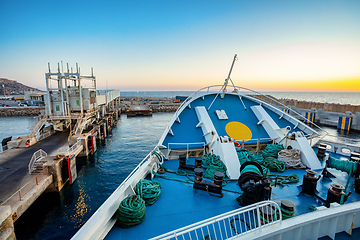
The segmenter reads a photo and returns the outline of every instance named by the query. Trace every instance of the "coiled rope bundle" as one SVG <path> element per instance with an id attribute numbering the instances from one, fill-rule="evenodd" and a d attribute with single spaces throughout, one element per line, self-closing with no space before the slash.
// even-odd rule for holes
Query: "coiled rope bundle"
<path id="1" fill-rule="evenodd" d="M 136 185 L 135 190 L 136 194 L 144 200 L 147 207 L 148 206 L 153 204 L 159 199 L 161 192 L 161 185 L 160 183 L 156 181 L 152 181 L 144 179 L 141 179 Z"/>
<path id="2" fill-rule="evenodd" d="M 127 228 L 132 227 L 138 225 L 144 221 L 145 217 L 145 202 L 143 199 L 136 195 L 132 195 L 132 196 L 125 198 L 121 203 L 117 211 L 117 216 L 120 227 Z"/>
<path id="3" fill-rule="evenodd" d="M 278 152 L 278 160 L 279 160 L 285 164 L 287 168 L 306 168 L 306 167 L 301 161 L 300 157 L 301 153 L 300 150 L 296 149 L 285 149 L 287 150 L 282 150 Z"/>
<path id="4" fill-rule="evenodd" d="M 214 176 L 215 172 L 222 172 L 225 176 L 227 170 L 226 165 L 221 161 L 219 156 L 214 154 L 210 154 L 210 153 L 202 156 L 202 166 L 207 169 L 206 170 L 204 176 L 205 177 L 210 179 L 214 179 Z"/>
<path id="5" fill-rule="evenodd" d="M 271 171 L 279 172 L 283 172 L 287 169 L 285 169 L 285 164 L 277 159 L 273 157 L 268 157 L 263 161 L 262 165 L 269 169 Z"/>
<path id="6" fill-rule="evenodd" d="M 270 173 L 270 170 L 263 165 L 263 161 L 264 161 L 262 154 L 250 153 L 249 153 L 246 151 L 239 151 L 241 152 L 237 152 L 238 157 L 240 164 L 241 165 L 248 161 L 251 161 L 259 163 L 261 166 L 263 171 L 263 175 L 265 176 Z"/>
<path id="7" fill-rule="evenodd" d="M 281 145 L 277 144 L 271 144 L 267 145 L 265 149 L 262 152 L 262 156 L 263 154 L 264 159 L 268 157 L 272 157 L 277 158 L 278 156 L 278 152 L 284 149 L 285 148 Z"/>
<path id="8" fill-rule="evenodd" d="M 271 186 L 280 185 L 283 187 L 288 184 L 292 183 L 296 183 L 299 182 L 299 178 L 298 175 L 295 174 L 287 175 L 288 176 L 284 175 L 270 174 L 267 176 L 270 181 L 270 184 Z"/>

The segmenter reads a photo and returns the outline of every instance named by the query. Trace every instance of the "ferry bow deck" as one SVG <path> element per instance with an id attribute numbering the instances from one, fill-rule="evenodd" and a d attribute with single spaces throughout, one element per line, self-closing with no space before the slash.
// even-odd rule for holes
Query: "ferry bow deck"
<path id="1" fill-rule="evenodd" d="M 152 179 L 161 183 L 161 194 L 159 199 L 154 205 L 146 207 L 146 214 L 145 221 L 140 225 L 130 228 L 121 228 L 116 224 L 108 234 L 105 239 L 149 239 L 180 228 L 242 207 L 237 203 L 236 198 L 240 196 L 241 189 L 236 181 L 228 181 L 223 188 L 223 197 L 221 198 L 205 191 L 193 189 L 193 184 L 172 180 L 165 179 L 161 177 L 156 176 Z M 271 173 L 282 175 L 298 174 L 300 182 L 289 184 L 283 187 L 279 185 L 272 187 L 271 200 L 279 204 L 282 199 L 288 199 L 295 203 L 295 216 L 311 212 L 310 206 L 318 207 L 325 205 L 321 201 L 314 197 L 303 193 L 300 194 L 303 175 L 306 174 L 305 169 L 289 169 L 282 173 Z M 323 177 L 318 181 L 317 188 L 317 194 L 321 197 L 325 199 L 331 183 L 335 182 L 345 186 L 348 178 L 348 174 L 335 169 L 328 169 L 336 178 L 327 179 Z M 163 166 L 167 169 L 174 171 L 178 170 L 179 164 L 178 159 L 172 159 L 164 162 Z M 167 172 L 163 175 L 173 178 L 180 179 L 186 181 L 190 179 L 185 176 L 181 176 Z M 355 202 L 360 200 L 359 194 L 352 193 L 346 203 Z M 348 189 L 353 189 L 352 180 L 349 184 Z M 338 158 L 346 158 L 336 154 L 331 155 Z M 194 164 L 193 158 L 187 163 Z M 318 176 L 322 171 L 318 171 Z M 190 178 L 195 179 L 192 175 Z"/>
<path id="2" fill-rule="evenodd" d="M 348 189 L 354 189 L 347 173 L 332 169 L 328 169 L 335 177 L 317 179 L 326 164 L 320 161 L 312 148 L 320 133 L 311 127 L 312 122 L 283 105 L 274 105 L 258 99 L 240 92 L 248 89 L 233 86 L 232 91 L 227 87 L 236 57 L 235 55 L 228 77 L 219 90 L 217 86 L 208 87 L 200 90 L 184 101 L 173 117 L 154 150 L 143 160 L 74 237 L 74 239 L 95 238 L 118 239 L 147 239 L 157 237 L 165 237 L 166 232 L 177 231 L 166 236 L 166 240 L 176 238 L 179 232 L 181 239 L 213 239 L 212 234 L 222 233 L 224 228 L 228 228 L 226 235 L 214 238 L 219 239 L 239 238 L 252 239 L 256 238 L 283 239 L 300 238 L 313 239 L 328 235 L 334 238 L 336 233 L 355 227 L 360 227 L 360 209 L 355 202 L 360 200 L 359 194 L 352 193 L 344 206 L 326 208 L 324 203 L 331 183 L 336 183 L 344 186 L 349 183 Z M 139 225 L 129 228 L 121 228 L 115 223 L 116 211 L 121 201 L 127 198 L 124 204 L 132 205 L 127 201 L 134 195 L 137 182 L 143 178 L 150 178 L 152 171 L 157 171 L 161 166 L 173 172 L 178 171 L 180 155 L 187 155 L 187 164 L 194 164 L 194 158 L 207 154 L 218 157 L 226 167 L 225 185 L 220 198 L 218 194 L 219 184 L 210 184 L 203 181 L 197 176 L 196 189 L 188 178 L 194 179 L 194 176 L 180 176 L 166 171 L 164 175 L 172 179 L 166 179 L 155 174 L 153 179 L 161 183 L 161 196 L 155 204 L 145 208 L 145 220 Z M 292 183 L 285 186 L 277 185 L 269 188 L 269 183 L 257 163 L 240 163 L 235 145 L 239 145 L 251 152 L 261 152 L 268 143 L 275 143 L 285 149 L 297 149 L 302 163 L 309 169 L 316 170 L 316 178 L 313 171 L 307 174 L 305 169 L 288 170 L 278 175 L 286 175 L 297 174 L 299 183 Z M 295 217 L 285 220 L 274 212 L 285 212 L 278 206 L 283 198 L 294 202 Z M 332 202 L 343 203 L 346 195 L 333 186 L 331 195 L 335 200 L 329 199 L 326 205 L 340 205 Z M 304 186 L 311 195 L 305 195 L 301 186 L 305 172 L 307 176 Z M 241 203 L 248 206 L 241 207 L 236 199 L 241 195 L 246 199 Z M 311 206 L 326 209 L 311 214 Z M 265 207 L 269 217 L 264 219 L 260 213 Z M 328 146 L 335 148 L 332 144 L 320 147 L 324 153 Z M 192 238 L 200 227 L 201 235 Z M 238 183 L 239 179 L 244 190 L 243 195 Z M 162 162 L 161 153 L 168 159 Z M 335 157 L 340 158 L 338 154 L 330 153 Z M 226 178 L 235 179 L 227 182 Z M 201 173 L 198 167 L 195 172 Z M 261 93 L 251 92 L 256 95 Z M 216 217 L 220 214 L 221 218 Z"/>

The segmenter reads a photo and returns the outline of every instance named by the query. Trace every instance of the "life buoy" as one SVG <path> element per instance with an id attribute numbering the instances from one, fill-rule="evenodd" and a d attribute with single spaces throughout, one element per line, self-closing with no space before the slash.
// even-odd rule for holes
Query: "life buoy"
<path id="1" fill-rule="evenodd" d="M 239 143 L 235 141 L 234 142 L 235 147 L 240 147 L 240 143 Z"/>

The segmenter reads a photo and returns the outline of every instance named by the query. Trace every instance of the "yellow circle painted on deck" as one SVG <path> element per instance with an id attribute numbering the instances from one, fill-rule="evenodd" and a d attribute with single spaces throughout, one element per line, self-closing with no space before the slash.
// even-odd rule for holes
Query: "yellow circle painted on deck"
<path id="1" fill-rule="evenodd" d="M 245 142 L 251 139 L 252 137 L 252 133 L 250 129 L 244 124 L 239 122 L 234 121 L 228 123 L 225 128 L 226 132 L 229 136 L 230 137 L 235 139 L 236 140 L 245 140 Z"/>

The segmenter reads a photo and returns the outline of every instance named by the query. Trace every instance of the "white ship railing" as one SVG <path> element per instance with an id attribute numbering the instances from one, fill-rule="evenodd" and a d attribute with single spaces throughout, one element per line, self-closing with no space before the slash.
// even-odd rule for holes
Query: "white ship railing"
<path id="1" fill-rule="evenodd" d="M 291 112 L 301 119 L 305 121 L 307 121 L 307 119 L 303 116 L 293 110 L 280 102 L 273 98 L 271 98 L 261 93 L 247 88 L 235 86 L 228 85 L 227 87 L 228 89 L 227 93 L 235 93 L 241 96 L 240 92 L 243 92 L 245 96 L 247 92 L 254 94 L 260 95 L 267 100 L 266 104 L 267 103 L 271 105 L 275 103 L 277 105 L 289 110 L 289 114 Z M 177 118 L 178 114 L 181 112 L 182 107 L 187 105 L 187 103 L 192 101 L 192 99 L 193 99 L 208 93 L 219 93 L 224 85 L 213 85 L 211 86 L 205 87 L 197 91 L 192 95 L 187 98 L 180 106 L 176 112 L 175 114 Z M 311 122 L 311 124 L 318 129 L 327 133 L 327 132 L 317 125 Z M 230 91 L 232 87 L 233 91 Z M 265 100 L 260 100 L 263 101 Z"/>
<path id="2" fill-rule="evenodd" d="M 248 95 L 247 97 L 251 97 L 257 101 L 262 102 L 268 106 L 273 108 L 276 111 L 281 111 L 277 106 L 279 106 L 284 109 L 288 109 L 290 113 L 294 115 L 299 119 L 305 122 L 308 122 L 308 119 L 303 116 L 282 103 L 259 92 L 246 88 L 236 86 L 232 86 L 228 85 L 228 90 L 226 92 L 236 94 L 240 97 Z M 197 91 L 190 96 L 184 101 L 182 103 L 178 108 L 169 124 L 164 132 L 167 133 L 171 131 L 171 127 L 174 121 L 179 118 L 180 113 L 182 112 L 185 107 L 191 107 L 191 103 L 195 98 L 203 96 L 204 94 L 213 93 L 219 93 L 222 89 L 223 85 L 215 85 L 211 86 L 205 87 Z M 310 121 L 309 120 L 309 125 L 312 127 L 306 125 L 305 123 L 302 123 L 302 129 L 299 128 L 301 126 L 295 125 L 301 130 L 303 130 L 307 127 L 312 128 L 313 134 L 306 134 L 306 136 L 311 138 L 323 135 L 327 135 L 328 133 L 327 131 L 321 128 L 321 127 Z M 251 96 L 255 94 L 263 96 L 261 100 Z M 159 141 L 159 145 L 164 141 L 165 135 L 163 135 Z M 316 136 L 312 135 L 315 133 Z M 293 116 L 289 116 L 293 118 Z M 273 106 L 275 104 L 276 106 Z"/>
<path id="3" fill-rule="evenodd" d="M 205 152 L 205 142 L 199 142 L 195 143 L 168 143 L 168 157 L 171 151 L 172 152 L 181 152 L 184 150 L 182 149 L 173 149 L 169 146 L 173 145 L 184 146 L 186 145 L 186 158 L 190 157 L 189 156 L 189 152 L 193 150 L 194 149 L 190 149 L 190 145 L 201 145 L 203 149 L 204 154 Z"/>
<path id="4" fill-rule="evenodd" d="M 34 153 L 28 165 L 29 174 L 31 174 L 33 167 L 36 161 L 37 161 L 47 156 L 47 153 L 41 149 L 40 149 Z"/>
<path id="5" fill-rule="evenodd" d="M 151 240 L 164 239 L 180 239 L 184 240 L 191 239 L 195 239 L 199 240 L 204 239 L 229 239 L 235 237 L 241 236 L 241 234 L 252 232 L 269 225 L 271 225 L 282 221 L 282 217 L 281 214 L 274 214 L 271 219 L 265 220 L 266 216 L 264 215 L 265 209 L 270 208 L 275 212 L 280 212 L 280 208 L 277 203 L 270 201 L 264 201 L 262 202 L 253 204 L 246 207 L 237 209 L 217 216 L 176 230 L 151 239 Z"/>

